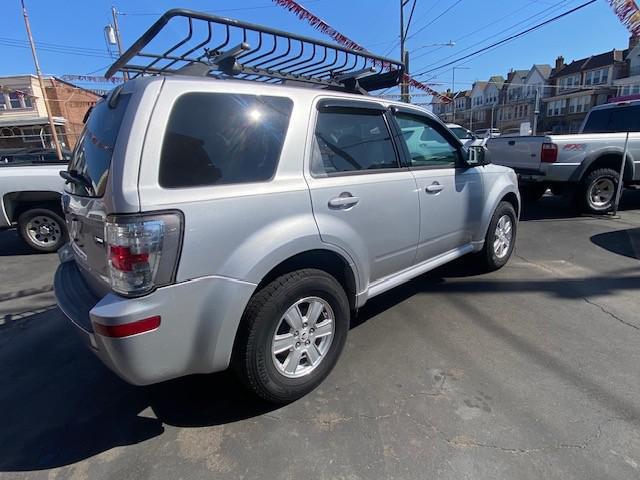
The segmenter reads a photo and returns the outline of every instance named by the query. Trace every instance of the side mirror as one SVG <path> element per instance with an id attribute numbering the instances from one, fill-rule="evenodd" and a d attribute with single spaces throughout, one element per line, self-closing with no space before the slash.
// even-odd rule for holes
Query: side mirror
<path id="1" fill-rule="evenodd" d="M 472 146 L 467 147 L 467 152 L 466 163 L 469 167 L 473 167 L 485 165 L 488 163 L 486 159 L 486 147 L 482 146 Z"/>

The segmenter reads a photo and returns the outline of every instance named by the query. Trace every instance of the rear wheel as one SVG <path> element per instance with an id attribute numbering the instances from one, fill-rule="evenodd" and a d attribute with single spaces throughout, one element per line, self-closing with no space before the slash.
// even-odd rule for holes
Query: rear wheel
<path id="1" fill-rule="evenodd" d="M 37 251 L 51 253 L 56 251 L 67 241 L 67 235 L 64 220 L 56 213 L 49 209 L 43 208 L 35 208 L 26 211 L 21 214 L 18 219 L 18 230 L 24 241 L 33 249 Z"/>
<path id="2" fill-rule="evenodd" d="M 317 387 L 333 368 L 343 348 L 349 327 L 350 313 L 348 300 L 342 287 L 332 276 L 323 271 L 314 269 L 304 269 L 280 276 L 256 293 L 245 310 L 235 350 L 234 367 L 240 378 L 259 397 L 274 403 L 288 403 L 305 395 Z"/>
<path id="3" fill-rule="evenodd" d="M 486 271 L 494 271 L 503 267 L 508 261 L 513 251 L 515 244 L 517 228 L 517 217 L 513 206 L 508 202 L 501 202 L 495 210 L 486 235 L 484 247 L 479 256 L 481 262 L 483 267 Z"/>
<path id="4" fill-rule="evenodd" d="M 582 191 L 583 205 L 588 212 L 599 214 L 605 213 L 609 211 L 613 208 L 619 181 L 619 174 L 615 170 L 607 168 L 602 168 L 593 171 L 584 179 Z"/>

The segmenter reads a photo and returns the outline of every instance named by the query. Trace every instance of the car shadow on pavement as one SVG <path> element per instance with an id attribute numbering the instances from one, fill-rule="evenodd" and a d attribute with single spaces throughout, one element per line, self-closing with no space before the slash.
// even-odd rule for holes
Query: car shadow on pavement
<path id="1" fill-rule="evenodd" d="M 600 247 L 616 254 L 636 259 L 640 259 L 640 228 L 625 229 L 593 235 L 590 239 L 594 244 Z"/>
<path id="2" fill-rule="evenodd" d="M 7 230 L 5 231 L 0 231 L 0 256 L 33 255 L 43 254 L 43 253 L 34 251 L 26 245 L 16 230 Z"/>
<path id="3" fill-rule="evenodd" d="M 119 446 L 136 444 L 163 435 L 166 425 L 189 427 L 225 424 L 260 415 L 277 408 L 251 397 L 230 373 L 192 376 L 148 387 L 137 387 L 126 384 L 111 372 L 85 347 L 59 311 L 55 309 L 0 326 L 0 468 L 0 472 L 32 471 L 65 466 L 85 459 Z"/>
<path id="4" fill-rule="evenodd" d="M 546 352 L 539 346 L 517 335 L 475 305 L 474 296 L 494 293 L 505 295 L 512 293 L 541 293 L 557 298 L 568 300 L 584 300 L 591 303 L 589 299 L 609 295 L 616 296 L 620 291 L 636 290 L 640 296 L 640 267 L 627 268 L 604 275 L 580 278 L 521 279 L 517 280 L 498 278 L 491 274 L 478 276 L 472 259 L 462 258 L 411 281 L 403 286 L 375 297 L 364 306 L 351 328 L 355 328 L 416 295 L 452 294 L 457 307 L 465 312 L 465 317 L 481 328 L 502 339 L 516 350 L 532 358 L 535 363 L 552 370 L 554 374 L 573 384 L 616 414 L 617 418 L 624 419 L 640 428 L 640 404 L 617 395 L 606 385 L 601 385 L 570 364 Z M 603 310 L 603 321 L 620 322 L 621 328 L 631 328 L 640 335 L 640 322 L 632 323 Z"/>
<path id="5" fill-rule="evenodd" d="M 574 199 L 571 195 L 546 195 L 538 201 L 523 201 L 520 220 L 524 222 L 529 221 L 552 220 L 567 220 L 589 218 L 611 218 L 606 215 L 596 215 L 581 212 Z M 619 207 L 620 212 L 640 209 L 640 190 L 624 190 Z"/>

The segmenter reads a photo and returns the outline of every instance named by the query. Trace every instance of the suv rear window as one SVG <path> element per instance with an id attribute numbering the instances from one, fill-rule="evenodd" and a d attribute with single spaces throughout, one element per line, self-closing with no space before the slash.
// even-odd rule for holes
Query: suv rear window
<path id="1" fill-rule="evenodd" d="M 289 98 L 251 95 L 194 92 L 182 95 L 177 101 L 170 115 L 162 147 L 159 175 L 159 183 L 164 188 L 177 188 L 266 181 L 272 178 L 277 166 L 288 127 L 293 104 Z"/>
<path id="2" fill-rule="evenodd" d="M 600 133 L 631 132 L 640 132 L 640 105 L 629 106 L 615 107 L 595 110 L 590 113 L 583 129 L 583 133 Z"/>
<path id="3" fill-rule="evenodd" d="M 112 101 L 110 107 L 109 100 L 101 101 L 94 106 L 88 119 L 83 132 L 74 150 L 69 166 L 69 172 L 74 171 L 86 180 L 85 186 L 75 182 L 67 183 L 66 190 L 70 193 L 81 196 L 94 197 L 102 197 L 105 190 L 113 151 L 124 115 L 131 95 L 115 93 L 111 95 L 118 95 L 117 101 Z"/>

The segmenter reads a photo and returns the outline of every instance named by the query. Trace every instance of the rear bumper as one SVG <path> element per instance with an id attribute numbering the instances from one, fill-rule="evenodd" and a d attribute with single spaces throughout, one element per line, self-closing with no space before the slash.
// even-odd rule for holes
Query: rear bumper
<path id="1" fill-rule="evenodd" d="M 226 369 L 229 364 L 238 325 L 244 309 L 256 286 L 253 284 L 222 277 L 206 277 L 161 288 L 145 297 L 130 299 L 110 293 L 101 298 L 91 292 L 74 261 L 68 261 L 60 264 L 55 276 L 54 289 L 59 307 L 74 325 L 85 342 L 104 363 L 127 382 L 138 385 L 150 384 L 194 373 L 208 373 Z M 162 318 L 160 326 L 154 330 L 122 338 L 105 337 L 95 332 L 94 323 L 110 326 L 125 324 L 158 315 Z"/>
<path id="2" fill-rule="evenodd" d="M 571 183 L 575 181 L 573 177 L 577 167 L 572 164 L 553 164 L 549 163 L 542 166 L 540 170 L 526 169 L 514 169 L 518 176 L 519 181 L 527 183 L 536 183 L 540 182 L 549 183 Z"/>

